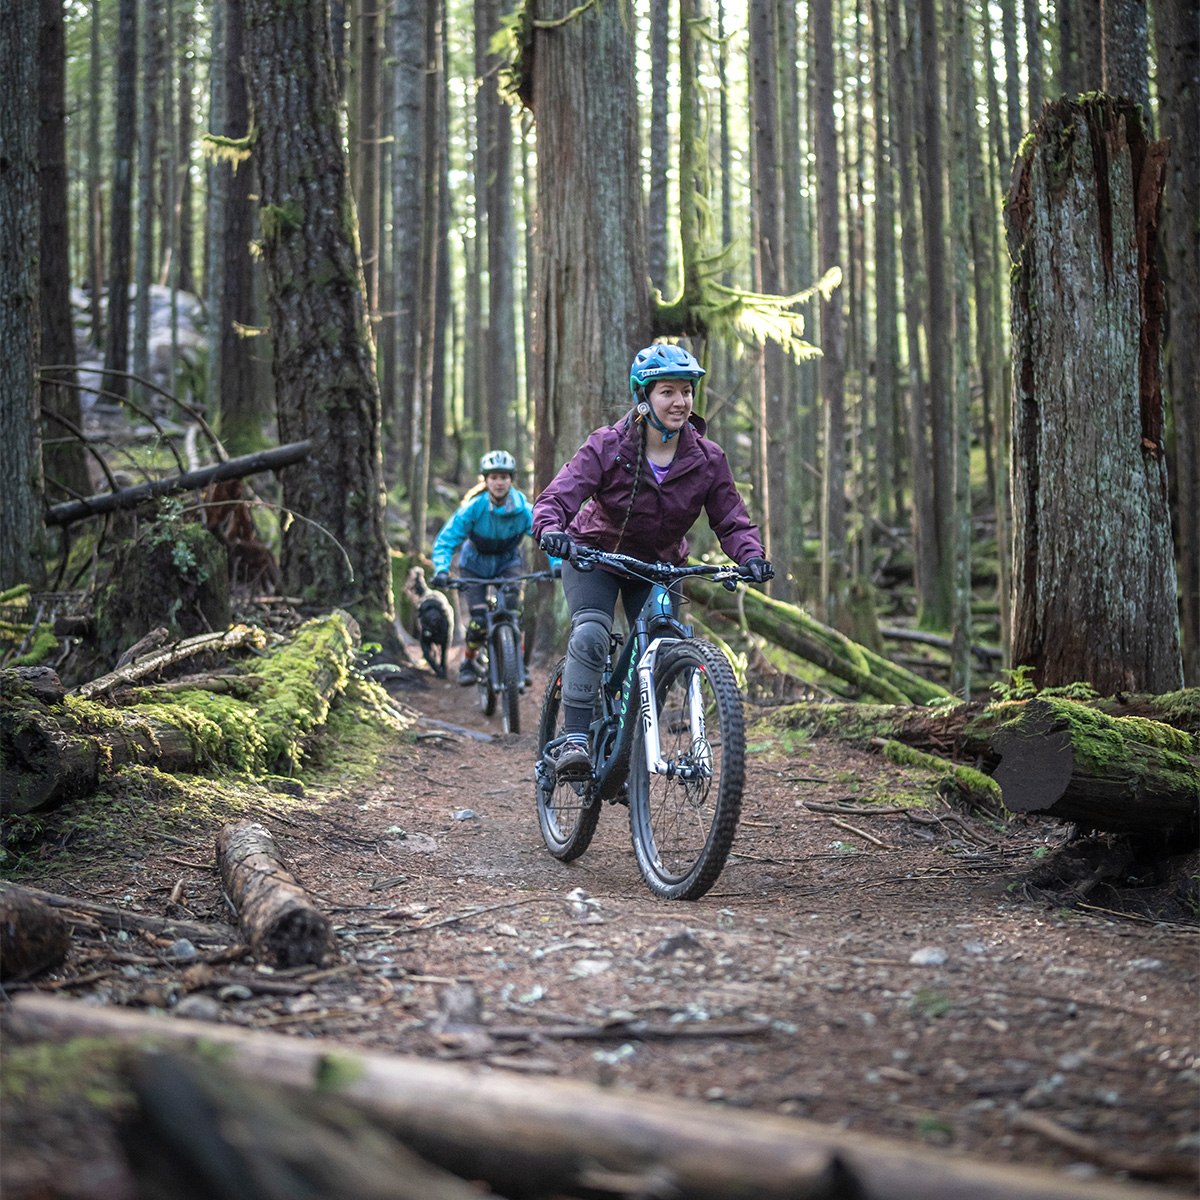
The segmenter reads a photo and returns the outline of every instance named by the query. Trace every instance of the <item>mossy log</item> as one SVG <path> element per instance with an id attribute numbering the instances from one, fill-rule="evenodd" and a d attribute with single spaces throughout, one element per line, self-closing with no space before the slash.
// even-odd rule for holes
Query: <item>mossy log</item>
<path id="1" fill-rule="evenodd" d="M 223 885 L 237 912 L 243 935 L 259 963 L 286 967 L 322 962 L 331 951 L 331 925 L 287 869 L 272 836 L 262 825 L 247 820 L 224 825 L 216 837 L 217 861 Z"/>
<path id="2" fill-rule="evenodd" d="M 140 702 L 120 709 L 73 695 L 48 703 L 28 687 L 16 671 L 0 671 L 0 818 L 51 808 L 97 790 L 103 779 L 128 764 L 151 765 L 165 772 L 197 772 L 225 765 L 248 771 L 289 770 L 303 758 L 305 738 L 325 723 L 331 701 L 346 687 L 350 662 L 359 638 L 357 623 L 341 611 L 302 625 L 289 639 L 257 660 L 256 677 L 262 680 L 249 700 L 198 689 L 138 696 Z M 37 687 L 45 694 L 45 679 Z"/>
<path id="3" fill-rule="evenodd" d="M 70 947 L 70 933 L 65 920 L 24 888 L 11 884 L 0 884 L 0 979 L 6 982 L 26 980 L 62 964 Z"/>
<path id="4" fill-rule="evenodd" d="M 1023 705 L 1021 711 L 1002 724 L 989 740 L 993 753 L 1001 758 L 993 776 L 1002 789 L 1005 806 L 1013 812 L 1045 814 L 1092 830 L 1133 835 L 1162 842 L 1196 842 L 1200 817 L 1200 748 L 1194 735 L 1142 717 L 1113 718 L 1075 701 L 1037 698 Z"/>
<path id="5" fill-rule="evenodd" d="M 909 671 L 816 620 L 798 606 L 779 601 L 747 587 L 741 595 L 741 604 L 748 627 L 770 641 L 820 667 L 829 674 L 852 684 L 862 693 L 891 704 L 924 704 L 949 695 L 946 689 Z M 688 593 L 711 613 L 734 620 L 729 594 L 717 585 L 700 580 L 688 580 Z"/>
<path id="6" fill-rule="evenodd" d="M 176 1048 L 221 1047 L 221 1066 L 241 1078 L 337 1094 L 427 1160 L 509 1196 L 614 1192 L 644 1194 L 673 1194 L 700 1200 L 732 1200 L 736 1197 L 889 1200 L 1148 1200 L 1159 1191 L 1134 1184 L 1079 1179 L 1022 1166 L 1000 1166 L 777 1114 L 720 1109 L 683 1100 L 551 1078 L 530 1079 L 422 1058 L 355 1050 L 329 1040 L 297 1038 L 110 1007 L 89 1006 L 39 995 L 18 996 L 7 1019 L 14 1036 L 38 1039 L 92 1037 L 134 1046 L 148 1039 Z M 1160 1164 L 1160 1173 L 1194 1173 L 1194 1162 L 1181 1155 Z"/>

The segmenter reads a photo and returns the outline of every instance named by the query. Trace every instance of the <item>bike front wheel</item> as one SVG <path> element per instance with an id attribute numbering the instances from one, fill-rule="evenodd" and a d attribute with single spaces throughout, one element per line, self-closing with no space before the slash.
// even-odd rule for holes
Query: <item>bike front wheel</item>
<path id="1" fill-rule="evenodd" d="M 600 813 L 601 800 L 588 794 L 589 784 L 555 780 L 553 765 L 545 761 L 545 746 L 564 734 L 560 713 L 563 669 L 566 661 L 562 659 L 552 673 L 544 697 L 540 716 L 538 762 L 535 771 L 536 802 L 540 830 L 545 844 L 552 855 L 561 861 L 567 862 L 579 857 L 589 846 L 596 829 Z"/>
<path id="2" fill-rule="evenodd" d="M 480 707 L 485 717 L 490 717 L 495 713 L 497 695 L 493 680 L 490 658 L 490 648 L 480 649 L 476 657 L 476 668 L 479 673 L 477 685 Z"/>
<path id="3" fill-rule="evenodd" d="M 522 680 L 522 670 L 519 660 L 515 631 L 511 625 L 503 624 L 496 630 L 496 648 L 498 672 L 501 691 L 501 713 L 504 732 L 515 734 L 520 732 L 519 700 Z"/>
<path id="4" fill-rule="evenodd" d="M 731 667 L 720 650 L 703 640 L 686 640 L 665 649 L 655 668 L 655 690 L 661 754 L 669 773 L 649 774 L 645 756 L 645 719 L 638 721 L 629 782 L 631 836 L 639 868 L 651 891 L 665 899 L 694 900 L 706 894 L 723 870 L 735 835 L 742 799 L 745 745 L 742 701 Z"/>

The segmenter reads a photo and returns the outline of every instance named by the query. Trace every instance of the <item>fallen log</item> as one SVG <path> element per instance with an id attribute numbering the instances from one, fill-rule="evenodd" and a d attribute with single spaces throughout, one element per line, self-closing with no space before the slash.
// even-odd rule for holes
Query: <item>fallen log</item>
<path id="1" fill-rule="evenodd" d="M 52 506 L 46 512 L 46 525 L 66 525 L 85 518 L 123 509 L 133 508 L 149 500 L 206 487 L 212 482 L 248 476 L 265 471 L 274 471 L 304 461 L 312 447 L 310 441 L 302 441 L 240 457 L 192 471 L 89 498 L 70 501 Z"/>
<path id="2" fill-rule="evenodd" d="M 303 888 L 288 871 L 270 833 L 258 823 L 243 821 L 224 825 L 216 839 L 217 860 L 223 885 L 237 912 L 242 933 L 258 961 L 274 966 L 294 966 L 308 963 L 319 964 L 332 952 L 331 922 L 314 905 Z"/>
<path id="3" fill-rule="evenodd" d="M 1140 836 L 1158 842 L 1195 842 L 1200 831 L 1200 751 L 1194 736 L 1161 723 L 1135 717 L 1111 718 L 1093 708 L 1067 699 L 1032 699 L 995 731 L 989 742 L 1000 761 L 993 776 L 1001 788 L 1006 807 L 1015 812 L 1044 814 L 1092 830 Z"/>
<path id="4" fill-rule="evenodd" d="M 227 630 L 195 636 L 140 656 L 99 678 L 76 687 L 71 693 L 89 701 L 121 684 L 131 684 L 186 658 L 205 653 L 227 653 L 239 649 L 261 650 L 267 643 L 264 630 L 254 626 L 236 625 Z"/>
<path id="5" fill-rule="evenodd" d="M 53 807 L 97 791 L 102 780 L 127 764 L 151 765 L 165 772 L 197 772 L 228 764 L 250 772 L 291 769 L 304 758 L 304 739 L 325 722 L 331 702 L 347 684 L 349 664 L 360 637 L 355 619 L 339 611 L 300 626 L 290 639 L 259 658 L 255 678 L 262 681 L 247 701 L 231 695 L 217 702 L 203 690 L 161 693 L 151 701 L 116 709 L 89 699 L 118 684 L 126 685 L 199 650 L 250 648 L 266 643 L 262 630 L 240 627 L 151 654 L 81 688 L 58 703 L 45 703 L 12 670 L 0 671 L 0 815 L 6 818 Z"/>
<path id="6" fill-rule="evenodd" d="M 566 1193 L 601 1175 L 639 1180 L 648 1195 L 651 1182 L 689 1200 L 731 1200 L 735 1197 L 883 1200 L 1146 1200 L 1159 1195 L 1159 1189 L 1065 1178 L 1061 1174 L 949 1156 L 800 1119 L 726 1109 L 556 1079 L 529 1080 L 503 1072 L 483 1073 L 455 1064 L 351 1050 L 333 1041 L 288 1038 L 226 1026 L 83 1005 L 39 995 L 20 995 L 5 1020 L 12 1036 L 44 1038 L 107 1037 L 128 1045 L 150 1038 L 167 1045 L 223 1047 L 222 1064 L 239 1076 L 309 1090 L 335 1091 L 426 1159 L 465 1178 L 483 1180 L 500 1193 L 514 1197 Z"/>
<path id="7" fill-rule="evenodd" d="M 331 1200 L 486 1200 L 491 1195 L 450 1172 L 433 1166 L 367 1122 L 343 1101 L 241 1079 L 215 1063 L 176 1054 L 145 1053 L 135 1056 L 129 1067 L 138 1110 L 121 1128 L 121 1139 L 142 1197 L 239 1196 L 276 1200 L 302 1195 Z"/>
<path id="8" fill-rule="evenodd" d="M 740 598 L 747 626 L 768 640 L 813 663 L 832 675 L 852 684 L 865 694 L 887 702 L 924 704 L 949 695 L 946 689 L 899 666 L 816 620 L 798 606 L 772 599 L 753 589 L 745 589 Z M 694 579 L 687 583 L 688 594 L 700 601 L 711 612 L 730 619 L 727 602 L 728 594 L 717 585 Z"/>
<path id="9" fill-rule="evenodd" d="M 26 980 L 62 964 L 70 947 L 70 932 L 65 920 L 24 888 L 11 884 L 0 884 L 0 980 L 7 982 Z"/>
<path id="10" fill-rule="evenodd" d="M 32 896 L 47 907 L 67 912 L 68 923 L 72 913 L 87 916 L 106 929 L 116 932 L 138 930 L 159 936 L 186 938 L 196 944 L 229 945 L 237 940 L 236 931 L 228 925 L 210 924 L 134 912 L 75 897 L 64 896 L 31 888 L 26 888 Z"/>

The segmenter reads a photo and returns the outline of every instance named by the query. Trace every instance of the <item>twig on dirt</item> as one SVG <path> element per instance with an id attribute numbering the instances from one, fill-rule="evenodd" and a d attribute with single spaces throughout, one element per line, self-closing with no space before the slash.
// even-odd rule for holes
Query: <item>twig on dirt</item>
<path id="1" fill-rule="evenodd" d="M 374 892 L 383 891 L 399 885 L 407 881 L 407 875 L 402 874 L 398 874 L 378 879 L 369 886 L 369 891 Z"/>
<path id="2" fill-rule="evenodd" d="M 164 856 L 165 861 L 181 866 L 204 871 L 215 872 L 217 868 L 215 863 L 202 864 L 176 858 L 172 856 Z"/>
<path id="3" fill-rule="evenodd" d="M 657 1040 L 715 1038 L 761 1035 L 772 1031 L 768 1023 L 748 1023 L 724 1025 L 703 1023 L 657 1024 L 635 1020 L 593 1025 L 529 1026 L 519 1025 L 480 1027 L 491 1036 L 499 1040 L 543 1039 L 552 1040 Z"/>
<path id="4" fill-rule="evenodd" d="M 879 816 L 903 814 L 911 810 L 903 806 L 880 807 L 876 806 L 853 806 L 811 801 L 802 801 L 803 807 L 815 813 L 831 813 L 843 815 L 870 816 Z"/>
<path id="5" fill-rule="evenodd" d="M 735 847 L 730 852 L 730 857 L 744 859 L 774 865 L 783 865 L 787 862 L 793 860 L 784 860 L 759 856 L 740 850 Z"/>
<path id="6" fill-rule="evenodd" d="M 832 781 L 823 778 L 803 776 L 780 776 L 782 782 L 803 782 L 821 784 L 825 784 Z"/>
<path id="7" fill-rule="evenodd" d="M 1135 922 L 1149 924 L 1162 931 L 1189 937 L 1195 937 L 1200 936 L 1200 927 L 1174 922 L 1165 921 L 1139 914 L 1124 912 L 1090 904 L 1081 901 L 1076 903 L 1074 907 L 1091 911 Z"/>
<path id="8" fill-rule="evenodd" d="M 1083 1157 L 1114 1171 L 1124 1171 L 1147 1178 L 1180 1178 L 1195 1179 L 1195 1157 L 1181 1154 L 1129 1154 L 1114 1150 L 1096 1140 L 1066 1128 L 1049 1118 L 1026 1111 L 1016 1113 L 1012 1123 L 1014 1128 L 1036 1134 Z"/>
<path id="9" fill-rule="evenodd" d="M 416 775 L 435 785 L 447 788 L 452 788 L 456 786 L 455 784 L 437 779 L 421 771 L 414 767 L 409 767 L 411 773 Z"/>
<path id="10" fill-rule="evenodd" d="M 399 932 L 410 933 L 421 932 L 458 922 L 491 912 L 521 906 L 527 904 L 550 900 L 557 900 L 559 897 L 540 895 L 474 909 L 436 921 L 410 927 Z"/>
<path id="11" fill-rule="evenodd" d="M 66 979 L 24 984 L 7 984 L 10 990 L 27 988 L 40 991 L 53 991 L 85 986 L 98 982 L 115 974 L 115 969 L 103 969 L 72 978 Z"/>
<path id="12" fill-rule="evenodd" d="M 887 843 L 871 834 L 835 817 L 829 817 L 830 823 L 883 849 L 892 850 L 898 848 L 893 845 Z"/>

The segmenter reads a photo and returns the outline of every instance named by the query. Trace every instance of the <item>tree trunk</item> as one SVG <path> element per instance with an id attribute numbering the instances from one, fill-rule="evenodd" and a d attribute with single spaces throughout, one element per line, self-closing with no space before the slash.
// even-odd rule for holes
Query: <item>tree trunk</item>
<path id="1" fill-rule="evenodd" d="M 821 350 L 820 388 L 825 410 L 825 454 L 821 527 L 822 557 L 820 611 L 831 626 L 840 620 L 846 574 L 844 366 L 845 350 L 840 289 L 820 301 Z M 818 223 L 818 277 L 839 264 L 837 132 L 834 113 L 834 69 L 831 0 L 814 0 L 811 12 L 816 68 L 816 155 Z"/>
<path id="2" fill-rule="evenodd" d="M 61 965 L 65 960 L 70 947 L 70 932 L 65 920 L 24 888 L 10 883 L 0 883 L 0 981 L 9 982 L 26 980 Z"/>
<path id="3" fill-rule="evenodd" d="M 1197 837 L 1197 799 L 1200 794 L 1200 749 L 1192 736 L 1145 719 L 1114 719 L 1072 701 L 1036 699 L 1024 706 L 1019 716 L 1001 726 L 990 738 L 991 749 L 1001 760 L 993 775 L 1002 790 L 1005 806 L 1013 812 L 1044 814 L 1092 830 L 1133 835 L 1161 845 L 1172 844 L 1194 845 Z"/>
<path id="4" fill-rule="evenodd" d="M 898 170 L 900 187 L 901 255 L 904 285 L 908 391 L 907 420 L 912 496 L 912 523 L 914 571 L 919 611 L 933 611 L 936 588 L 936 533 L 933 503 L 932 470 L 927 433 L 925 393 L 921 364 L 920 330 L 923 319 L 920 282 L 919 226 L 912 163 L 915 148 L 911 114 L 913 93 L 910 83 L 911 54 L 902 47 L 899 0 L 886 0 L 889 71 L 892 84 L 892 115 L 896 120 Z M 911 3 L 905 9 L 911 14 Z"/>
<path id="5" fill-rule="evenodd" d="M 103 346 L 104 235 L 101 160 L 102 63 L 100 31 L 100 0 L 90 0 L 90 49 L 88 69 L 89 90 L 87 160 L 87 284 L 89 291 L 90 345 L 96 349 Z"/>
<path id="6" fill-rule="evenodd" d="M 385 414 L 387 423 L 389 479 L 409 480 L 412 454 L 411 428 L 413 395 L 417 368 L 419 253 L 421 227 L 421 185 L 420 162 L 422 131 L 421 112 L 424 89 L 423 26 L 423 0 L 398 0 L 392 15 L 395 31 L 394 118 L 392 160 L 392 245 L 396 339 L 395 390 Z"/>
<path id="7" fill-rule="evenodd" d="M 420 237 L 418 256 L 416 374 L 414 382 L 411 435 L 413 451 L 409 489 L 410 511 L 410 551 L 418 555 L 424 554 L 429 483 L 435 323 L 436 319 L 436 271 L 438 254 L 439 186 L 440 0 L 425 0 L 423 31 L 423 85 L 420 175 L 422 185 Z"/>
<path id="8" fill-rule="evenodd" d="M 920 612 L 923 622 L 942 628 L 950 626 L 953 558 L 954 458 L 952 450 L 951 359 L 947 351 L 951 317 L 947 307 L 947 289 L 943 195 L 942 98 L 939 74 L 941 59 L 935 0 L 919 0 L 919 48 L 921 65 L 913 84 L 920 98 L 918 131 L 918 168 L 925 249 L 927 304 L 926 344 L 929 364 L 929 418 L 933 469 L 932 474 L 936 546 L 934 610 Z"/>
<path id="9" fill-rule="evenodd" d="M 892 525 L 893 449 L 897 440 L 899 342 L 897 316 L 894 174 L 896 150 L 888 108 L 888 73 L 884 55 L 883 0 L 870 0 L 872 106 L 875 124 L 874 159 L 876 198 L 874 226 L 875 272 L 875 476 L 876 510 L 880 521 L 886 526 Z"/>
<path id="10" fill-rule="evenodd" d="M 40 325 L 40 363 L 75 364 L 74 329 L 71 309 L 65 135 L 65 39 L 62 0 L 41 0 L 38 49 L 39 77 Z M 49 496 L 55 500 L 92 493 L 84 447 L 61 427 L 43 423 L 43 465 Z M 68 419 L 77 429 L 83 426 L 78 390 L 43 381 L 40 390 L 40 404 Z M 55 377 L 76 383 L 74 370 L 55 373 Z"/>
<path id="11" fill-rule="evenodd" d="M 671 39 L 670 0 L 650 0 L 650 95 L 648 212 L 647 223 L 647 264 L 650 282 L 663 298 L 667 298 L 667 241 L 668 175 L 671 163 L 668 123 L 669 105 L 668 91 Z"/>
<path id="12" fill-rule="evenodd" d="M 113 151 L 113 179 L 110 204 L 111 217 L 107 331 L 104 364 L 106 372 L 101 381 L 101 389 L 121 397 L 128 395 L 127 375 L 129 340 L 129 303 L 133 156 L 136 138 L 136 116 L 138 0 L 119 0 L 116 76 L 116 104 Z"/>
<path id="13" fill-rule="evenodd" d="M 356 194 L 362 259 L 366 284 L 368 311 L 373 316 L 378 310 L 379 266 L 378 246 L 380 194 L 379 185 L 381 157 L 380 134 L 381 101 L 380 80 L 383 23 L 385 8 L 374 0 L 361 0 L 358 18 L 361 41 L 358 126 L 358 147 L 360 188 Z"/>
<path id="14" fill-rule="evenodd" d="M 953 559 L 951 692 L 965 700 L 971 697 L 971 565 L 972 501 L 970 473 L 971 426 L 971 400 L 970 274 L 968 247 L 970 217 L 969 203 L 967 122 L 975 120 L 966 76 L 969 69 L 967 22 L 964 0 L 954 0 L 951 11 L 951 53 L 948 69 L 948 91 L 951 120 L 951 157 L 950 168 L 953 322 L 953 474 L 954 492 L 952 538 Z"/>
<path id="15" fill-rule="evenodd" d="M 281 565 L 286 591 L 322 605 L 346 605 L 356 612 L 368 638 L 392 648 L 396 642 L 387 541 L 385 536 L 379 397 L 345 154 L 342 144 L 326 5 L 320 0 L 249 0 L 246 6 L 247 73 L 260 134 L 255 149 L 259 169 L 261 242 L 266 273 L 280 437 L 285 441 L 313 440 L 312 465 L 283 472 L 283 504 L 308 520 L 293 521 L 285 532 Z"/>
<path id="16" fill-rule="evenodd" d="M 1151 112 L 1148 73 L 1148 21 L 1146 0 L 1102 0 L 1103 88 L 1107 93 L 1128 98 L 1141 106 L 1143 119 L 1147 133 L 1151 132 L 1150 117 Z"/>
<path id="17" fill-rule="evenodd" d="M 221 324 L 219 338 L 221 395 L 211 398 L 221 413 L 221 438 L 233 455 L 248 454 L 262 447 L 264 411 L 255 382 L 254 339 L 245 335 L 245 330 L 257 326 L 252 258 L 254 173 L 253 158 L 239 163 L 222 157 L 215 168 L 222 174 L 223 215 Z M 247 138 L 250 132 L 250 109 L 245 69 L 245 0 L 227 0 L 224 57 L 224 136 L 232 140 Z"/>
<path id="18" fill-rule="evenodd" d="M 1075 86 L 1079 94 L 1104 90 L 1104 28 L 1102 0 L 1072 0 L 1075 6 L 1074 23 L 1077 51 L 1074 81 Z"/>
<path id="19" fill-rule="evenodd" d="M 1160 365 L 1162 290 L 1156 260 L 1156 220 L 1167 146 L 1145 141 L 1132 103 L 1101 97 L 1050 105 L 1017 169 L 1006 213 L 1011 254 L 1017 264 L 1012 291 L 1014 424 L 1014 661 L 1034 667 L 1041 686 L 1087 681 L 1100 692 L 1173 690 L 1182 684 L 1175 573 L 1167 505 Z"/>
<path id="20" fill-rule="evenodd" d="M 1174 432 L 1173 470 L 1180 584 L 1180 605 L 1185 683 L 1200 687 L 1200 85 L 1200 44 L 1194 0 L 1159 0 L 1154 11 L 1158 63 L 1157 80 L 1161 134 L 1172 145 L 1163 194 L 1160 240 L 1165 265 L 1166 311 L 1166 391 L 1171 407 Z"/>
<path id="21" fill-rule="evenodd" d="M 138 138 L 137 220 L 132 373 L 141 380 L 148 380 L 150 375 L 149 345 L 151 310 L 151 287 L 154 274 L 155 220 L 155 173 L 160 129 L 158 99 L 161 70 L 161 0 L 143 0 L 139 55 L 141 64 L 140 116 Z M 149 399 L 148 390 L 135 380 L 132 387 L 133 400 L 145 407 Z"/>
<path id="22" fill-rule="evenodd" d="M 512 140 L 511 108 L 500 100 L 498 81 L 503 61 L 502 55 L 488 54 L 488 69 L 482 86 L 486 89 L 489 118 L 487 165 L 488 295 L 487 379 L 488 383 L 488 430 L 491 449 L 510 446 L 519 391 L 516 350 L 515 262 L 516 244 L 513 209 Z M 500 3 L 488 6 L 495 32 L 499 27 Z"/>
<path id="23" fill-rule="evenodd" d="M 1027 58 L 1028 123 L 1031 127 L 1040 118 L 1042 106 L 1042 44 L 1041 21 L 1038 0 L 1024 0 L 1024 18 L 1026 38 Z M 1071 0 L 1063 0 L 1065 4 Z"/>
<path id="24" fill-rule="evenodd" d="M 241 930 L 257 961 L 271 966 L 291 967 L 309 963 L 320 965 L 332 951 L 331 921 L 318 910 L 283 862 L 272 836 L 262 825 L 247 820 L 224 825 L 216 837 L 216 855 L 222 883 L 238 914 Z"/>
<path id="25" fill-rule="evenodd" d="M 629 0 L 612 0 L 577 13 L 571 0 L 534 0 L 531 54 L 533 65 L 526 98 L 536 116 L 538 145 L 538 277 L 533 288 L 537 447 L 535 489 L 543 488 L 594 428 L 618 418 L 629 406 L 629 366 L 633 353 L 650 338 L 650 308 L 645 253 L 645 221 L 639 148 L 633 12 Z"/>
<path id="26" fill-rule="evenodd" d="M 179 290 L 189 293 L 196 293 L 197 285 L 194 274 L 193 253 L 193 172 L 192 168 L 193 122 L 193 47 L 195 34 L 194 17 L 188 5 L 182 5 L 179 14 L 179 46 L 170 48 L 178 53 L 178 142 L 179 152 L 177 206 L 176 283 Z"/>
<path id="27" fill-rule="evenodd" d="M 1005 71 L 1005 93 L 1008 140 L 1006 148 L 1009 159 L 1015 156 L 1023 131 L 1020 91 L 1020 75 L 1017 44 L 1016 0 L 1000 0 L 1001 14 L 1001 25 Z M 987 14 L 981 13 L 986 28 L 990 23 Z M 994 115 L 999 118 L 998 110 Z"/>

